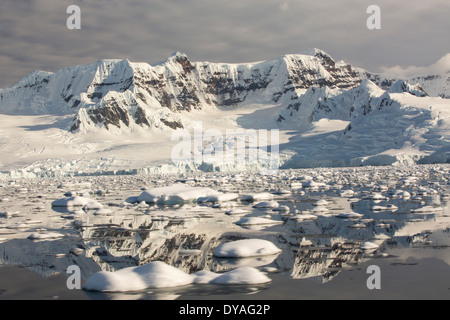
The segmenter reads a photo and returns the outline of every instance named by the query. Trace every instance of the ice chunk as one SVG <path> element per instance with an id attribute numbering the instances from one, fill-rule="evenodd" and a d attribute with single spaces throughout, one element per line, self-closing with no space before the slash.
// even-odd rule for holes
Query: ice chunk
<path id="1" fill-rule="evenodd" d="M 225 194 L 206 187 L 195 187 L 181 183 L 177 183 L 166 187 L 161 187 L 143 191 L 138 197 L 136 201 L 140 202 L 144 201 L 147 203 L 155 203 L 174 204 L 197 201 L 203 202 L 208 201 L 228 201 L 238 199 L 238 194 Z"/>
<path id="2" fill-rule="evenodd" d="M 259 217 L 244 217 L 237 221 L 236 224 L 241 226 L 254 225 L 267 225 L 283 223 L 280 221 L 278 221 L 270 219 Z"/>
<path id="3" fill-rule="evenodd" d="M 354 219 L 359 218 L 363 216 L 364 215 L 353 212 L 350 212 L 346 213 L 342 213 L 336 216 L 339 218 L 347 218 Z"/>
<path id="4" fill-rule="evenodd" d="M 279 207 L 279 203 L 275 201 L 262 201 L 252 206 L 255 208 L 275 208 Z"/>
<path id="5" fill-rule="evenodd" d="M 285 205 L 281 205 L 279 206 L 274 208 L 273 211 L 284 212 L 289 212 L 290 210 L 291 209 L 287 206 Z"/>
<path id="6" fill-rule="evenodd" d="M 213 251 L 213 255 L 217 257 L 228 258 L 239 258 L 257 256 L 262 256 L 267 255 L 278 254 L 282 251 L 271 242 L 267 240 L 259 239 L 245 239 L 243 240 L 238 240 L 222 244 Z"/>
<path id="7" fill-rule="evenodd" d="M 55 239 L 64 237 L 64 235 L 60 233 L 52 232 L 39 233 L 35 232 L 37 233 L 33 233 L 27 237 L 29 238 L 27 239 L 36 240 Z"/>
<path id="8" fill-rule="evenodd" d="M 101 204 L 94 200 L 86 197 L 76 196 L 75 197 L 71 197 L 59 199 L 52 202 L 52 207 L 83 207 L 89 209 L 99 209 L 103 207 Z"/>
<path id="9" fill-rule="evenodd" d="M 238 209 L 234 209 L 224 212 L 228 215 L 241 215 L 248 214 L 249 212 L 248 210 L 242 209 L 236 208 Z"/>
<path id="10" fill-rule="evenodd" d="M 234 285 L 251 284 L 262 284 L 272 281 L 265 274 L 253 267 L 241 267 L 221 274 L 212 272 L 208 270 L 203 270 L 190 275 L 178 269 L 163 262 L 155 261 L 142 266 L 125 268 L 118 271 L 112 272 L 101 271 L 94 274 L 88 278 L 82 288 L 90 291 L 113 292 L 122 292 L 139 291 L 151 288 L 164 288 L 188 285 L 193 283 L 202 284 L 207 284 L 211 283 L 218 284 Z"/>
<path id="11" fill-rule="evenodd" d="M 137 291 L 149 288 L 158 288 L 182 286 L 193 283 L 194 278 L 180 270 L 163 262 L 155 261 L 144 265 L 136 267 L 131 267 L 112 272 L 101 271 L 93 275 L 87 279 L 83 287 L 86 290 L 108 292 L 118 292 Z"/>
<path id="12" fill-rule="evenodd" d="M 379 245 L 375 243 L 368 241 L 364 242 L 360 247 L 361 249 L 366 250 L 375 250 L 379 248 Z"/>
<path id="13" fill-rule="evenodd" d="M 269 193 L 264 192 L 262 193 L 257 193 L 245 194 L 241 196 L 241 200 L 244 201 L 254 202 L 257 201 L 269 201 L 273 199 L 273 195 Z"/>

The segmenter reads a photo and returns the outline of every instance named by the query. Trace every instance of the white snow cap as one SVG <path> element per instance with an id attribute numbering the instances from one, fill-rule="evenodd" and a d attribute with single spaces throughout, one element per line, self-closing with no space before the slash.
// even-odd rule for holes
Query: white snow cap
<path id="1" fill-rule="evenodd" d="M 267 240 L 259 239 L 245 239 L 241 240 L 238 240 L 222 244 L 213 251 L 213 255 L 217 257 L 226 258 L 236 258 L 251 257 L 269 255 L 279 254 L 282 250 L 277 247 L 271 242 Z"/>

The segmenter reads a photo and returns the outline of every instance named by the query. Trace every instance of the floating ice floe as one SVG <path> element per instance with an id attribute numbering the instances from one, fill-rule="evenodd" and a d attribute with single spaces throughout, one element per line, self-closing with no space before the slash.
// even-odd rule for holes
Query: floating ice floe
<path id="1" fill-rule="evenodd" d="M 317 206 L 310 211 L 313 213 L 324 213 L 329 212 L 329 209 L 323 206 Z"/>
<path id="2" fill-rule="evenodd" d="M 394 190 L 391 194 L 393 198 L 401 198 L 408 199 L 412 196 L 411 195 L 408 191 L 402 190 Z"/>
<path id="3" fill-rule="evenodd" d="M 369 241 L 367 241 L 363 243 L 360 247 L 361 249 L 366 250 L 375 250 L 379 248 L 381 246 L 377 244 Z"/>
<path id="4" fill-rule="evenodd" d="M 284 189 L 279 189 L 275 191 L 274 190 L 273 194 L 280 195 L 288 195 L 292 193 L 290 190 Z"/>
<path id="5" fill-rule="evenodd" d="M 426 206 L 423 207 L 409 210 L 412 213 L 433 213 L 442 211 L 443 209 L 442 207 Z"/>
<path id="6" fill-rule="evenodd" d="M 285 205 L 281 205 L 272 209 L 274 210 L 272 211 L 283 212 L 289 212 L 290 210 L 291 209 L 287 206 Z"/>
<path id="7" fill-rule="evenodd" d="M 282 251 L 271 242 L 267 240 L 259 239 L 244 239 L 225 243 L 219 246 L 213 251 L 213 255 L 220 258 L 239 258 L 259 256 L 279 254 Z"/>
<path id="8" fill-rule="evenodd" d="M 343 190 L 338 194 L 342 197 L 344 197 L 348 198 L 353 197 L 355 193 L 354 192 L 353 190 Z"/>
<path id="9" fill-rule="evenodd" d="M 297 214 L 289 218 L 289 220 L 303 221 L 304 220 L 314 220 L 318 219 L 318 216 L 311 214 Z"/>
<path id="10" fill-rule="evenodd" d="M 340 218 L 344 218 L 355 219 L 359 218 L 363 216 L 362 214 L 359 214 L 355 212 L 350 212 L 346 213 L 342 213 L 337 215 L 336 217 Z"/>
<path id="11" fill-rule="evenodd" d="M 52 207 L 82 207 L 86 209 L 99 209 L 103 208 L 103 205 L 96 201 L 87 197 L 75 196 L 76 197 L 71 197 L 59 199 L 52 202 Z"/>
<path id="12" fill-rule="evenodd" d="M 94 213 L 94 215 L 100 215 L 98 216 L 104 215 L 106 216 L 111 215 L 113 214 L 112 210 L 104 208 L 101 208 L 97 210 Z"/>
<path id="13" fill-rule="evenodd" d="M 123 292 L 140 291 L 145 289 L 178 287 L 195 283 L 200 284 L 208 284 L 212 283 L 217 284 L 235 285 L 246 284 L 263 284 L 272 281 L 265 274 L 252 267 L 242 267 L 223 273 L 215 273 L 207 270 L 203 270 L 192 274 L 188 274 L 178 269 L 163 262 L 155 261 L 142 266 L 126 268 L 118 271 L 112 272 L 101 271 L 88 278 L 82 288 L 90 291 L 113 292 Z"/>
<path id="14" fill-rule="evenodd" d="M 241 200 L 244 201 L 252 202 L 261 201 L 269 201 L 273 199 L 273 195 L 269 193 L 265 192 L 261 193 L 255 193 L 245 194 L 241 196 Z"/>
<path id="15" fill-rule="evenodd" d="M 241 215 L 248 214 L 249 212 L 248 210 L 242 209 L 236 208 L 238 209 L 235 209 L 229 210 L 225 212 L 228 215 Z"/>
<path id="16" fill-rule="evenodd" d="M 235 222 L 237 225 L 244 226 L 264 225 L 266 225 L 279 224 L 283 222 L 279 221 L 278 221 L 261 217 L 245 217 Z"/>
<path id="17" fill-rule="evenodd" d="M 239 196 L 236 194 L 228 194 L 204 187 L 195 187 L 184 184 L 178 183 L 172 185 L 143 191 L 137 198 L 136 201 L 140 202 L 164 204 L 176 204 L 196 201 L 203 202 L 211 202 L 236 200 Z"/>
<path id="18" fill-rule="evenodd" d="M 325 206 L 329 205 L 329 202 L 323 199 L 319 200 L 313 203 L 313 206 Z"/>
<path id="19" fill-rule="evenodd" d="M 59 233 L 55 232 L 46 232 L 42 233 L 36 232 L 31 234 L 28 237 L 28 239 L 35 240 L 58 239 L 64 237 L 64 234 Z"/>
<path id="20" fill-rule="evenodd" d="M 279 207 L 279 203 L 275 201 L 262 201 L 252 206 L 255 208 L 275 208 Z"/>
<path id="21" fill-rule="evenodd" d="M 390 204 L 389 204 L 385 206 L 374 206 L 370 209 L 373 211 L 394 211 L 398 210 L 398 207 L 394 205 Z"/>
<path id="22" fill-rule="evenodd" d="M 188 274 L 174 267 L 159 261 L 155 261 L 141 266 L 125 268 L 114 272 L 101 271 L 88 278 L 83 286 L 84 290 L 108 292 L 119 292 L 138 291 L 150 288 L 162 288 L 182 286 L 193 283 L 194 278 Z"/>
<path id="23" fill-rule="evenodd" d="M 373 194 L 364 197 L 363 199 L 368 200 L 388 200 L 388 198 L 379 193 L 371 193 Z"/>

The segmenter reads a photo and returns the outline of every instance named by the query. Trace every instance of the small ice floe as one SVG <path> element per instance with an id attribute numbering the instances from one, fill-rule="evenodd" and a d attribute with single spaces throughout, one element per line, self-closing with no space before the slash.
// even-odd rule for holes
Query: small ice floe
<path id="1" fill-rule="evenodd" d="M 309 214 L 305 213 L 306 214 L 297 214 L 291 217 L 289 217 L 289 220 L 301 221 L 308 220 L 315 220 L 319 217 L 313 214 Z"/>
<path id="2" fill-rule="evenodd" d="M 70 249 L 70 253 L 71 253 L 78 256 L 84 253 L 85 251 L 85 250 L 79 247 L 74 247 Z"/>
<path id="3" fill-rule="evenodd" d="M 398 210 L 398 207 L 392 204 L 389 204 L 385 206 L 374 206 L 370 209 L 373 211 L 394 211 Z"/>
<path id="4" fill-rule="evenodd" d="M 236 209 L 229 210 L 225 212 L 225 214 L 230 215 L 242 215 L 250 213 L 248 210 L 236 208 Z"/>
<path id="5" fill-rule="evenodd" d="M 261 201 L 269 201 L 273 199 L 273 195 L 270 193 L 265 192 L 261 193 L 254 193 L 244 194 L 241 196 L 241 200 L 244 201 L 252 202 Z"/>
<path id="6" fill-rule="evenodd" d="M 316 214 L 325 213 L 329 212 L 329 209 L 323 206 L 317 206 L 311 210 L 311 212 Z"/>
<path id="7" fill-rule="evenodd" d="M 362 250 L 369 251 L 375 250 L 379 248 L 381 246 L 375 243 L 374 242 L 366 241 L 360 247 Z"/>
<path id="8" fill-rule="evenodd" d="M 380 200 L 378 201 L 384 200 L 388 200 L 388 198 L 384 196 L 380 193 L 375 193 L 377 192 L 373 193 L 369 195 L 364 197 L 363 199 L 368 200 Z"/>
<path id="9" fill-rule="evenodd" d="M 386 223 L 378 223 L 380 224 L 376 224 L 375 227 L 379 228 L 383 228 L 387 229 L 391 227 L 391 225 Z"/>
<path id="10" fill-rule="evenodd" d="M 114 272 L 101 271 L 89 277 L 83 285 L 83 289 L 91 291 L 112 292 L 121 292 L 138 291 L 150 288 L 164 288 L 182 286 L 194 283 L 194 277 L 178 269 L 163 262 L 155 261 L 141 266 L 125 268 Z"/>
<path id="11" fill-rule="evenodd" d="M 222 202 L 215 204 L 211 207 L 215 208 L 224 209 L 231 208 L 236 206 L 236 202 Z"/>
<path id="12" fill-rule="evenodd" d="M 101 208 L 97 210 L 94 213 L 94 215 L 103 216 L 108 216 L 113 215 L 113 214 L 112 210 L 104 208 Z"/>
<path id="13" fill-rule="evenodd" d="M 363 223 L 355 223 L 357 224 L 349 225 L 348 228 L 357 229 L 367 228 L 367 225 Z"/>
<path id="14" fill-rule="evenodd" d="M 101 271 L 94 274 L 87 279 L 83 286 L 83 290 L 106 292 L 125 292 L 140 291 L 145 289 L 166 288 L 182 286 L 193 284 L 214 284 L 229 285 L 262 284 L 270 282 L 272 280 L 258 269 L 251 267 L 242 267 L 223 273 L 217 273 L 207 270 L 202 270 L 193 274 L 188 274 L 172 266 L 160 261 L 154 261 L 141 266 L 125 268 L 114 272 Z"/>
<path id="15" fill-rule="evenodd" d="M 362 217 L 364 215 L 354 212 L 349 212 L 345 213 L 341 213 L 336 216 L 337 218 L 341 218 L 346 219 L 344 218 L 353 219 L 357 219 Z"/>
<path id="16" fill-rule="evenodd" d="M 163 204 L 177 204 L 197 201 L 200 202 L 222 202 L 236 200 L 239 196 L 236 194 L 228 194 L 204 187 L 194 187 L 186 184 L 179 183 L 168 186 L 150 189 L 142 192 L 137 198 L 137 202 L 141 202 Z"/>
<path id="17" fill-rule="evenodd" d="M 23 230 L 28 229 L 31 227 L 28 224 L 24 223 L 16 223 L 18 224 L 15 224 L 11 225 L 5 227 L 8 229 L 14 229 Z"/>
<path id="18" fill-rule="evenodd" d="M 338 194 L 342 197 L 349 198 L 353 197 L 355 193 L 353 192 L 355 191 L 348 189 L 350 190 L 340 190 L 342 191 Z"/>
<path id="19" fill-rule="evenodd" d="M 71 197 L 59 199 L 52 202 L 52 207 L 82 207 L 85 209 L 99 209 L 104 207 L 98 202 L 92 199 L 86 197 L 76 196 L 75 197 Z"/>
<path id="20" fill-rule="evenodd" d="M 392 197 L 395 198 L 400 198 L 407 199 L 411 198 L 411 194 L 407 191 L 403 190 L 394 190 L 391 194 Z"/>
<path id="21" fill-rule="evenodd" d="M 254 205 L 253 204 L 253 208 L 275 208 L 279 207 L 279 203 L 275 201 L 261 201 Z"/>
<path id="22" fill-rule="evenodd" d="M 259 239 L 244 239 L 242 240 L 238 240 L 225 243 L 219 246 L 213 251 L 213 256 L 221 258 L 240 258 L 270 255 L 278 254 L 282 251 L 271 242 L 267 240 Z"/>
<path id="23" fill-rule="evenodd" d="M 55 232 L 37 232 L 30 234 L 28 237 L 28 239 L 35 240 L 41 240 L 54 239 L 58 239 L 64 237 L 64 234 L 59 233 Z"/>
<path id="24" fill-rule="evenodd" d="M 279 224 L 283 222 L 270 219 L 259 217 L 244 217 L 234 223 L 237 225 L 242 226 L 247 226 L 264 225 L 268 225 Z"/>
<path id="25" fill-rule="evenodd" d="M 443 209 L 442 207 L 426 206 L 423 207 L 410 210 L 410 213 L 433 213 L 442 211 Z"/>
<path id="26" fill-rule="evenodd" d="M 292 192 L 290 190 L 284 189 L 279 189 L 271 193 L 278 195 L 290 195 Z"/>
<path id="27" fill-rule="evenodd" d="M 323 199 L 321 199 L 313 203 L 313 206 L 325 206 L 329 205 L 329 202 Z"/>
<path id="28" fill-rule="evenodd" d="M 417 193 L 418 194 L 423 196 L 430 195 L 435 195 L 439 193 L 438 191 L 432 188 L 422 186 L 418 188 Z"/>
<path id="29" fill-rule="evenodd" d="M 274 210 L 272 211 L 281 212 L 289 212 L 290 210 L 291 209 L 287 206 L 285 205 L 281 205 L 272 209 Z"/>

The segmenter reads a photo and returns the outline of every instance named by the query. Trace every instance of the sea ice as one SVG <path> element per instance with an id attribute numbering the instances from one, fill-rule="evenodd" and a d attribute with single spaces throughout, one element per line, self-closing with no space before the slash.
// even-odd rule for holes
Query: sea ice
<path id="1" fill-rule="evenodd" d="M 225 243 L 219 246 L 213 251 L 213 255 L 217 257 L 226 258 L 238 258 L 269 255 L 278 254 L 282 251 L 271 242 L 267 240 L 259 239 L 244 239 Z"/>
<path id="2" fill-rule="evenodd" d="M 364 215 L 353 212 L 350 212 L 346 213 L 342 213 L 337 215 L 336 217 L 341 218 L 347 218 L 354 219 L 359 218 L 363 216 Z"/>
<path id="3" fill-rule="evenodd" d="M 71 197 L 59 199 L 52 202 L 52 207 L 82 207 L 88 209 L 100 209 L 103 207 L 101 204 L 94 200 L 86 197 L 76 196 L 75 197 Z"/>
<path id="4" fill-rule="evenodd" d="M 273 199 L 273 195 L 269 193 L 265 192 L 261 193 L 255 193 L 245 194 L 241 196 L 241 200 L 244 201 L 254 202 L 259 201 L 269 201 Z"/>
<path id="5" fill-rule="evenodd" d="M 255 208 L 275 208 L 279 207 L 279 203 L 275 201 L 262 201 L 252 206 Z"/>
<path id="6" fill-rule="evenodd" d="M 283 223 L 280 221 L 278 221 L 261 217 L 244 217 L 237 221 L 236 224 L 241 226 L 258 225 L 267 225 Z"/>
<path id="7" fill-rule="evenodd" d="M 193 277 L 178 269 L 163 262 L 155 261 L 141 266 L 125 268 L 114 272 L 101 271 L 93 275 L 87 279 L 83 287 L 86 290 L 108 292 L 122 292 L 143 290 L 147 288 L 160 288 L 181 286 L 193 283 L 194 279 Z"/>
<path id="8" fill-rule="evenodd" d="M 203 202 L 226 201 L 234 200 L 238 198 L 238 194 L 228 194 L 216 191 L 212 189 L 204 187 L 195 187 L 181 183 L 177 183 L 169 186 L 156 188 L 143 191 L 136 200 L 139 202 L 145 201 L 147 203 L 176 204 L 197 201 Z"/>
<path id="9" fill-rule="evenodd" d="M 60 233 L 52 232 L 41 233 L 35 232 L 37 233 L 33 233 L 28 236 L 28 239 L 35 240 L 36 240 L 55 239 L 64 237 L 64 235 Z"/>
<path id="10" fill-rule="evenodd" d="M 112 272 L 101 271 L 94 274 L 87 279 L 82 288 L 90 291 L 113 292 L 121 292 L 140 291 L 145 289 L 177 287 L 192 284 L 207 284 L 211 283 L 229 285 L 256 284 L 270 283 L 271 279 L 257 269 L 252 267 L 240 267 L 224 273 L 215 273 L 208 270 L 202 270 L 193 274 L 188 274 L 172 266 L 160 261 L 155 261 L 141 266 L 125 268 L 118 271 Z"/>

